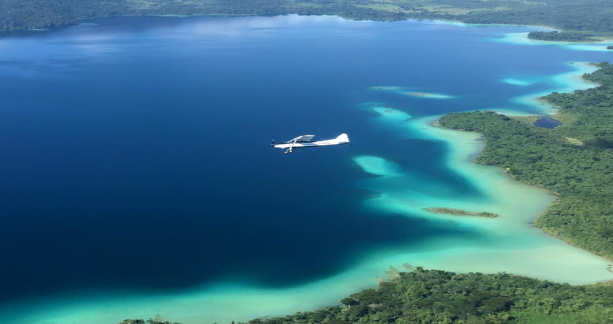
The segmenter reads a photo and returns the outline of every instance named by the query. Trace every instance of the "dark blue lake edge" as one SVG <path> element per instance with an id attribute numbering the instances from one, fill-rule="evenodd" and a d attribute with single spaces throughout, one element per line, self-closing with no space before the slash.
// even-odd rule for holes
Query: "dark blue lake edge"
<path id="1" fill-rule="evenodd" d="M 549 116 L 540 116 L 534 123 L 535 126 L 540 127 L 552 129 L 562 124 L 561 123 L 561 122 L 552 118 Z"/>

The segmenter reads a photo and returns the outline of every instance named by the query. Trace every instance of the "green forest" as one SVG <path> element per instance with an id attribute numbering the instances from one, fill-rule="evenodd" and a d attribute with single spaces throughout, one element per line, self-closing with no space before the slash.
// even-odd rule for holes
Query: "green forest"
<path id="1" fill-rule="evenodd" d="M 592 34 L 588 33 L 567 32 L 561 33 L 557 31 L 543 32 L 545 31 L 533 31 L 528 34 L 528 38 L 533 39 L 551 41 L 581 42 L 590 41 L 593 36 Z"/>
<path id="2" fill-rule="evenodd" d="M 482 133 L 486 142 L 484 150 L 477 159 L 478 163 L 503 167 L 511 177 L 523 182 L 544 187 L 557 193 L 557 201 L 534 222 L 540 228 L 573 244 L 608 258 L 613 258 L 613 176 L 613 83 L 613 65 L 601 62 L 599 71 L 583 76 L 588 80 L 603 84 L 598 87 L 572 93 L 552 93 L 543 99 L 559 107 L 561 113 L 556 117 L 564 123 L 555 129 L 539 128 L 527 123 L 493 112 L 476 112 L 451 114 L 440 118 L 440 125 L 449 128 Z"/>
<path id="3" fill-rule="evenodd" d="M 409 19 L 445 19 L 480 24 L 514 24 L 551 26 L 565 31 L 558 35 L 537 33 L 532 35 L 533 38 L 548 40 L 553 37 L 557 40 L 582 41 L 612 36 L 613 32 L 613 8 L 608 0 L 493 0 L 486 1 L 474 0 L 56 0 L 52 1 L 44 0 L 0 0 L 0 30 L 5 32 L 32 29 L 45 29 L 77 23 L 81 19 L 102 16 L 125 15 L 160 15 L 164 14 L 187 15 L 267 15 L 290 14 L 315 15 L 337 15 L 352 19 L 392 20 Z"/>
<path id="4" fill-rule="evenodd" d="M 365 290 L 343 299 L 340 305 L 278 318 L 250 320 L 247 324 L 311 324 L 390 323 L 403 324 L 416 323 L 475 324 L 514 323 L 559 324 L 581 323 L 588 324 L 600 324 L 613 322 L 613 287 L 605 285 L 576 286 L 555 283 L 508 274 L 488 274 L 474 273 L 458 274 L 450 272 L 418 268 L 414 271 L 399 273 L 390 281 L 381 283 L 377 289 Z M 148 322 L 140 320 L 126 320 L 119 324 L 179 324 L 152 319 Z"/>

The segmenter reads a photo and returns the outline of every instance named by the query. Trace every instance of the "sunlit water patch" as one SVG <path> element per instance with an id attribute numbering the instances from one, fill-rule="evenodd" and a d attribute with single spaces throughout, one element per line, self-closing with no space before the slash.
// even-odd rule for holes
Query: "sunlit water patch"
<path id="1" fill-rule="evenodd" d="M 529 86 L 543 81 L 539 78 L 519 77 L 507 77 L 509 78 L 505 78 L 501 79 L 502 82 L 513 85 L 525 87 L 525 86 Z"/>
<path id="2" fill-rule="evenodd" d="M 455 96 L 444 94 L 438 93 L 424 92 L 414 89 L 408 87 L 394 86 L 376 86 L 371 88 L 371 90 L 378 91 L 386 91 L 398 94 L 400 95 L 409 96 L 426 99 L 451 99 Z"/>

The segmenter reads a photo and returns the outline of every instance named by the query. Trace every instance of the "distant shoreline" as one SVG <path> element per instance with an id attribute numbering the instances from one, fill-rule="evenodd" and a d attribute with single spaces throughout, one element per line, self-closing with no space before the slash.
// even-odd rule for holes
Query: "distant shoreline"
<path id="1" fill-rule="evenodd" d="M 64 3 L 59 9 L 67 9 L 58 12 L 58 8 L 46 4 L 39 0 L 25 5 L 7 4 L 5 9 L 11 12 L 11 16 L 0 17 L 0 37 L 20 32 L 52 30 L 75 25 L 80 22 L 98 18 L 111 17 L 135 17 L 142 16 L 179 17 L 226 16 L 230 17 L 253 16 L 267 17 L 285 15 L 316 16 L 336 16 L 347 20 L 390 21 L 423 20 L 469 26 L 503 26 L 534 27 L 536 32 L 543 33 L 556 32 L 564 41 L 583 43 L 598 42 L 613 38 L 613 29 L 608 25 L 600 23 L 596 20 L 578 25 L 573 20 L 584 18 L 580 11 L 570 10 L 567 4 L 557 4 L 543 8 L 549 17 L 534 17 L 534 7 L 529 5 L 521 5 L 515 8 L 507 8 L 501 11 L 485 5 L 480 8 L 459 4 L 450 6 L 441 0 L 428 0 L 418 5 L 390 4 L 386 7 L 362 5 L 341 0 L 335 1 L 311 0 L 299 0 L 282 6 L 265 2 L 244 3 L 240 4 L 227 0 L 214 3 L 196 3 L 188 5 L 167 0 L 163 0 L 152 3 L 135 3 L 125 0 L 99 3 L 94 0 L 77 1 Z M 607 13 L 600 9 L 608 9 L 599 4 L 585 3 L 572 8 L 593 12 L 594 18 L 608 19 Z M 536 37 L 531 39 L 547 42 L 552 40 Z M 580 40 L 577 35 L 585 37 Z"/>

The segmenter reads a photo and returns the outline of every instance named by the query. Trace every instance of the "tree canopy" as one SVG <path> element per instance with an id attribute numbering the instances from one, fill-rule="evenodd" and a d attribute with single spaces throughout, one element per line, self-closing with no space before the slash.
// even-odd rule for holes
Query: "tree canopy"
<path id="1" fill-rule="evenodd" d="M 504 273 L 496 274 L 467 273 L 463 274 L 434 270 L 426 270 L 418 267 L 415 271 L 400 273 L 395 279 L 383 283 L 376 289 L 365 290 L 343 299 L 342 305 L 329 307 L 311 312 L 303 312 L 279 318 L 263 319 L 255 319 L 242 324 L 335 324 L 384 323 L 407 324 L 445 323 L 452 324 L 533 323 L 569 324 L 574 323 L 594 324 L 611 323 L 613 319 L 613 287 L 604 285 L 578 286 L 548 282 Z M 167 324 L 161 321 L 146 324 Z M 120 324 L 143 322 L 124 322 Z"/>
<path id="2" fill-rule="evenodd" d="M 562 125 L 553 129 L 540 128 L 495 112 L 479 112 L 451 114 L 440 118 L 440 124 L 445 127 L 482 133 L 486 141 L 486 147 L 477 159 L 478 163 L 503 167 L 511 177 L 529 184 L 542 186 L 558 193 L 558 199 L 547 211 L 536 220 L 535 224 L 548 232 L 564 239 L 571 243 L 608 258 L 613 258 L 613 173 L 613 100 L 613 65 L 603 62 L 597 72 L 583 76 L 588 80 L 600 83 L 599 87 L 565 94 L 553 93 L 542 98 L 560 107 L 560 119 L 565 121 Z"/>

